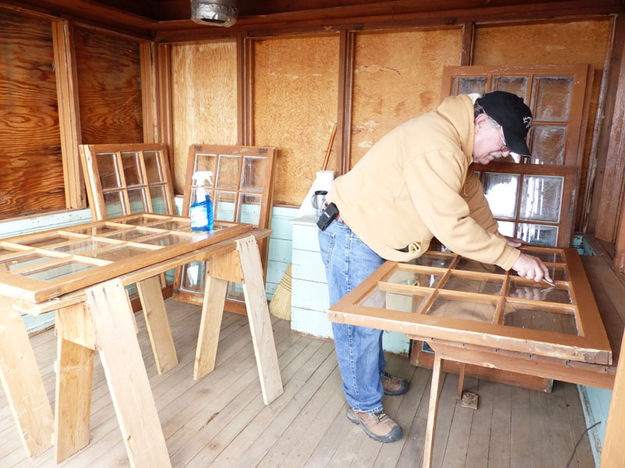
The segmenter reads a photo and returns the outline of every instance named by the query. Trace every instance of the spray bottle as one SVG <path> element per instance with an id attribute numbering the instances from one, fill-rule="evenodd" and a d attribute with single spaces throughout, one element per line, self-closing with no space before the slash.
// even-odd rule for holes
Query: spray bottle
<path id="1" fill-rule="evenodd" d="M 191 227 L 192 231 L 209 231 L 213 230 L 214 219 L 213 214 L 213 204 L 206 190 L 205 183 L 208 182 L 212 187 L 212 181 L 211 179 L 213 175 L 212 171 L 198 171 L 193 174 L 192 178 L 196 187 L 195 192 L 195 196 L 190 207 L 190 211 Z"/>

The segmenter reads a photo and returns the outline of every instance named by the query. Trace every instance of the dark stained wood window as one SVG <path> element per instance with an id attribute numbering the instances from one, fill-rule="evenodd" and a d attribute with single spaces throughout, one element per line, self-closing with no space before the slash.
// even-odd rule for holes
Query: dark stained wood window
<path id="1" fill-rule="evenodd" d="M 484 66 L 446 67 L 443 75 L 441 96 L 475 93 L 482 94 L 497 90 L 512 92 L 523 98 L 532 111 L 534 119 L 527 143 L 533 155 L 525 163 L 495 162 L 488 165 L 473 165 L 481 179 L 486 197 L 502 234 L 522 238 L 525 242 L 536 245 L 569 247 L 571 241 L 583 151 L 585 114 L 588 106 L 586 90 L 590 89 L 591 66 L 587 65 L 548 65 L 528 66 Z"/>

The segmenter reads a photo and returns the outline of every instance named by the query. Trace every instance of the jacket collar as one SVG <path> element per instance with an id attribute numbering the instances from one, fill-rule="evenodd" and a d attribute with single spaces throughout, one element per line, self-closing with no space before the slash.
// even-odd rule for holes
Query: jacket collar
<path id="1" fill-rule="evenodd" d="M 469 164 L 472 162 L 472 157 L 474 142 L 474 114 L 473 103 L 468 95 L 461 95 L 457 96 L 450 96 L 444 99 L 435 111 L 449 121 L 456 131 L 462 151 L 465 155 Z"/>

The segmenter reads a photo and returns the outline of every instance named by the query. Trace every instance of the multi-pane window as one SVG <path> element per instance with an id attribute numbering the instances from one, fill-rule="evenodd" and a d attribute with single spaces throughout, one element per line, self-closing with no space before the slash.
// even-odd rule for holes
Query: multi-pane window
<path id="1" fill-rule="evenodd" d="M 191 200 L 195 199 L 197 187 L 191 175 L 198 171 L 210 171 L 214 175 L 210 183 L 205 183 L 204 187 L 213 202 L 214 217 L 215 221 L 222 221 L 252 224 L 261 228 L 269 228 L 271 203 L 273 165 L 277 150 L 271 147 L 191 145 L 187 169 L 182 215 L 188 215 Z M 190 303 L 201 303 L 205 286 L 204 281 L 206 267 L 205 263 L 196 262 L 182 267 L 181 272 L 177 274 L 174 284 L 176 298 Z M 226 310 L 242 312 L 243 292 L 241 284 L 229 282 Z M 267 242 L 261 241 L 260 248 L 264 258 L 267 253 Z"/>
<path id="2" fill-rule="evenodd" d="M 163 214 L 175 214 L 173 190 L 165 146 L 156 144 L 120 144 L 118 145 L 80 145 L 80 152 L 87 185 L 93 219 L 100 220 L 125 215 L 145 212 Z"/>
<path id="3" fill-rule="evenodd" d="M 528 137 L 528 145 L 533 155 L 523 164 L 514 164 L 510 162 L 497 162 L 484 166 L 475 164 L 475 170 L 479 173 L 488 202 L 503 234 L 518 237 L 531 244 L 550 246 L 569 246 L 572 233 L 573 213 L 575 208 L 584 132 L 582 128 L 588 76 L 590 67 L 586 65 L 515 66 L 495 67 L 480 66 L 464 67 L 447 67 L 444 71 L 442 96 L 475 93 L 482 94 L 496 90 L 507 91 L 522 97 L 531 110 L 534 118 Z"/>

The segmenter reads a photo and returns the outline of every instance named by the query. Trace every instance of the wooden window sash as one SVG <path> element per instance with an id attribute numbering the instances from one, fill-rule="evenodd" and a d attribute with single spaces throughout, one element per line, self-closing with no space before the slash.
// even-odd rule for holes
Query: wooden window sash
<path id="1" fill-rule="evenodd" d="M 173 182 L 169 169 L 169 163 L 166 146 L 161 144 L 103 144 L 101 145 L 79 145 L 81 160 L 85 177 L 92 216 L 94 220 L 108 219 L 104 195 L 108 193 L 120 193 L 122 197 L 122 216 L 131 214 L 131 205 L 128 193 L 129 189 L 143 189 L 146 211 L 153 212 L 153 208 L 150 192 L 150 187 L 163 187 L 165 214 L 176 214 L 173 187 Z M 99 154 L 114 154 L 116 159 L 115 175 L 119 181 L 119 186 L 106 189 L 102 189 L 101 176 L 97 160 Z M 123 167 L 122 153 L 136 153 L 138 158 L 138 168 L 143 178 L 143 183 L 129 187 L 126 182 Z M 144 156 L 146 152 L 153 152 L 156 156 L 162 180 L 149 180 Z"/>
<path id="2" fill-rule="evenodd" d="M 479 179 L 483 179 L 485 173 L 496 173 L 514 175 L 520 175 L 517 190 L 517 195 L 514 218 L 505 218 L 495 217 L 496 221 L 510 222 L 514 223 L 514 233 L 516 237 L 518 230 L 518 224 L 523 223 L 550 226 L 557 226 L 558 232 L 556 247 L 569 247 L 572 241 L 575 200 L 577 196 L 577 168 L 568 166 L 551 166 L 531 164 L 518 164 L 493 162 L 487 165 L 474 164 L 473 169 L 479 172 Z M 559 221 L 557 223 L 544 221 L 524 220 L 520 218 L 523 182 L 524 176 L 554 176 L 563 178 Z"/>
<path id="3" fill-rule="evenodd" d="M 227 191 L 235 194 L 233 219 L 236 223 L 240 215 L 239 210 L 241 194 L 252 194 L 262 196 L 259 218 L 258 223 L 254 225 L 262 229 L 270 227 L 273 189 L 273 178 L 277 149 L 273 147 L 214 145 L 190 145 L 185 183 L 182 215 L 188 215 L 192 197 L 195 187 L 192 182 L 192 176 L 196 169 L 199 155 L 210 155 L 215 157 L 215 166 L 213 170 L 213 186 L 209 193 L 215 207 L 215 222 L 219 221 L 217 214 L 217 201 L 214 194 L 219 191 L 217 187 L 217 165 L 220 155 L 239 157 L 237 179 L 237 188 Z M 189 264 L 176 269 L 174 284 L 174 298 L 187 303 L 202 304 L 203 292 L 205 285 L 205 274 L 199 274 L 199 283 L 196 287 L 186 286 L 183 280 L 188 270 Z M 246 156 L 266 158 L 265 169 L 263 176 L 264 184 L 261 191 L 250 191 L 241 189 L 241 178 L 244 159 Z M 229 290 L 224 310 L 237 313 L 245 314 L 245 306 L 242 295 L 236 292 L 234 283 L 229 283 Z M 259 244 L 259 248 L 266 273 L 268 249 L 268 240 L 262 240 Z M 207 272 L 207 262 L 203 262 L 202 266 L 203 272 Z"/>
<path id="4" fill-rule="evenodd" d="M 500 219 L 514 222 L 515 234 L 518 230 L 521 199 L 522 180 L 525 175 L 559 176 L 564 178 L 559 223 L 549 223 L 527 221 L 532 224 L 558 225 L 557 246 L 568 247 L 571 242 L 579 189 L 579 177 L 582 163 L 584 139 L 583 127 L 587 119 L 589 97 L 586 93 L 590 87 L 592 77 L 590 65 L 527 65 L 507 66 L 463 66 L 445 67 L 443 74 L 441 92 L 442 97 L 454 94 L 457 90 L 452 89 L 455 78 L 472 77 L 487 79 L 487 91 L 493 91 L 493 77 L 524 77 L 528 79 L 527 92 L 531 98 L 534 93 L 534 82 L 536 78 L 566 76 L 573 78 L 568 121 L 546 121 L 534 120 L 534 129 L 544 125 L 566 126 L 566 134 L 563 161 L 561 165 L 551 164 L 516 164 L 504 162 L 497 162 L 486 165 L 474 165 L 474 170 L 480 172 L 481 179 L 483 172 L 495 172 L 513 174 L 521 174 L 516 203 L 516 220 Z M 536 103 L 532 101 L 529 104 L 536 116 Z"/>
<path id="5" fill-rule="evenodd" d="M 38 303 L 130 272 L 213 244 L 251 230 L 252 225 L 221 222 L 216 223 L 217 230 L 207 233 L 190 233 L 190 221 L 184 217 L 143 213 L 113 219 L 114 222 L 100 221 L 5 239 L 0 242 L 0 265 L 7 266 L 7 262 L 13 261 L 21 256 L 35 254 L 46 257 L 45 262 L 16 269 L 0 268 L 0 294 L 34 303 Z M 53 249 L 68 242 L 59 242 L 58 238 L 66 238 L 72 242 L 88 240 L 99 242 L 111 242 L 110 236 L 122 232 L 128 232 L 134 230 L 147 231 L 146 236 L 129 240 L 121 240 L 115 246 L 83 252 L 79 254 L 65 253 Z M 63 274 L 54 279 L 46 280 L 29 277 L 27 274 L 45 269 L 64 266 L 71 263 L 91 268 Z M 135 247 L 145 251 L 117 260 L 108 260 L 88 256 L 124 247 Z M 149 243 L 162 236 L 185 237 L 186 241 L 165 245 Z M 175 222 L 175 229 L 163 227 L 165 223 Z M 85 229 L 92 229 L 100 234 L 84 234 Z M 108 228 L 106 235 L 96 229 Z"/>
<path id="6" fill-rule="evenodd" d="M 603 365 L 611 365 L 612 358 L 610 345 L 579 256 L 575 249 L 530 247 L 528 253 L 558 253 L 563 257 L 563 262 L 549 262 L 548 266 L 564 268 L 566 279 L 556 281 L 556 288 L 568 288 L 571 303 L 555 303 L 533 299 L 508 297 L 510 283 L 540 287 L 541 285 L 519 277 L 507 271 L 499 275 L 502 285 L 502 292 L 497 295 L 482 294 L 472 291 L 444 290 L 445 281 L 439 280 L 436 286 L 429 288 L 414 288 L 412 294 L 418 296 L 429 295 L 415 312 L 410 312 L 363 305 L 361 304 L 385 283 L 382 282 L 403 266 L 395 262 L 387 261 L 368 278 L 329 310 L 329 317 L 334 321 L 404 333 L 416 337 L 445 340 L 473 345 L 481 345 L 508 351 Z M 577 335 L 547 330 L 525 328 L 503 324 L 503 309 L 507 303 L 523 304 L 530 308 L 571 315 L 575 321 Z M 458 318 L 430 315 L 425 313 L 438 297 L 445 297 L 472 303 L 489 303 L 497 305 L 491 323 Z M 479 272 L 463 271 L 462 276 L 483 281 L 484 275 L 474 274 Z M 397 285 L 391 289 L 409 296 L 410 286 Z M 445 278 L 454 273 L 456 261 L 449 266 Z M 455 254 L 449 253 L 450 258 L 461 258 Z M 431 271 L 424 267 L 423 272 L 427 274 Z M 421 269 L 417 264 L 415 271 Z"/>

